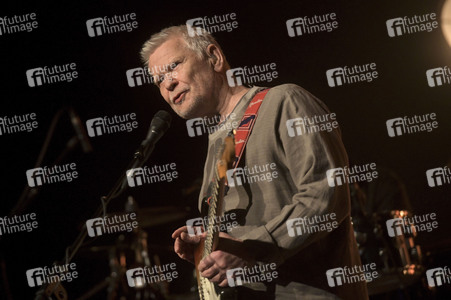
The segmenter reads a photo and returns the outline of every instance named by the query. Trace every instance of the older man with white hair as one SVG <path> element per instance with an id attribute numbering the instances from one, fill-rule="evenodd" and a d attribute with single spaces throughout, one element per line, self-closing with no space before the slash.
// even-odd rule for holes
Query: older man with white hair
<path id="1" fill-rule="evenodd" d="M 330 113 L 324 104 L 307 91 L 294 84 L 285 84 L 270 88 L 229 85 L 227 72 L 231 68 L 220 46 L 208 32 L 197 30 L 189 33 L 187 27 L 183 25 L 166 28 L 155 34 L 145 43 L 141 52 L 142 59 L 151 70 L 163 70 L 163 72 L 153 72 L 155 83 L 164 99 L 179 116 L 185 119 L 219 117 L 222 127 L 249 131 L 244 141 L 245 147 L 235 167 L 250 171 L 255 166 L 271 165 L 271 181 L 266 177 L 252 182 L 248 181 L 252 174 L 245 174 L 241 184 L 229 185 L 224 201 L 224 212 L 237 214 L 239 226 L 226 233 L 221 231 L 218 248 L 199 263 L 198 268 L 202 276 L 222 287 L 228 286 L 226 275 L 228 270 L 267 264 L 277 264 L 277 278 L 262 282 L 246 283 L 236 289 L 239 299 L 367 299 L 366 281 L 348 282 L 345 274 L 340 278 L 329 278 L 328 270 L 355 266 L 361 264 L 350 218 L 349 189 L 347 183 L 330 186 L 326 174 L 328 170 L 347 166 L 348 161 L 338 126 L 330 130 L 321 130 L 320 124 L 297 122 L 292 120 L 313 120 Z M 222 129 L 209 133 L 209 147 L 204 172 L 204 178 L 199 200 L 199 208 L 211 195 L 212 188 L 211 183 L 218 147 L 230 132 Z M 203 237 L 189 235 L 185 225 L 173 233 L 175 251 L 181 258 L 193 262 L 193 250 Z M 319 224 L 303 224 L 311 230 L 295 231 L 287 224 L 294 224 L 293 220 L 324 220 L 325 216 L 335 223 L 333 230 L 321 230 Z M 252 127 L 245 129 L 246 117 L 252 108 Z M 301 131 L 307 127 L 318 130 Z M 166 69 L 160 66 L 171 66 Z"/>

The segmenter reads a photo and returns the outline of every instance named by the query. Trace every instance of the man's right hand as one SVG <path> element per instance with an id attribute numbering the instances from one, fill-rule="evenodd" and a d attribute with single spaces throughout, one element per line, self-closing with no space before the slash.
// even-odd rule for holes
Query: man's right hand
<path id="1" fill-rule="evenodd" d="M 194 264 L 194 250 L 197 245 L 201 240 L 203 238 L 205 238 L 205 233 L 202 235 L 198 235 L 190 236 L 188 233 L 187 226 L 183 226 L 174 231 L 171 238 L 175 239 L 174 246 L 174 250 L 180 258 L 184 259 Z"/>

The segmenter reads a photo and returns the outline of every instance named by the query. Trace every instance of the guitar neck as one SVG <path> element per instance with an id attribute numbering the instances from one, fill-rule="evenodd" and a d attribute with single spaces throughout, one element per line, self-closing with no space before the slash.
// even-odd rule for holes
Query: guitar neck
<path id="1" fill-rule="evenodd" d="M 212 195 L 210 199 L 207 218 L 208 222 L 205 227 L 207 234 L 204 245 L 203 254 L 202 256 L 203 258 L 209 255 L 216 248 L 219 237 L 219 230 L 216 229 L 221 225 L 218 222 L 219 218 L 216 218 L 222 213 L 222 207 L 224 195 L 224 189 L 225 179 L 219 177 L 217 168 L 215 168 L 215 178 L 214 182 Z"/>

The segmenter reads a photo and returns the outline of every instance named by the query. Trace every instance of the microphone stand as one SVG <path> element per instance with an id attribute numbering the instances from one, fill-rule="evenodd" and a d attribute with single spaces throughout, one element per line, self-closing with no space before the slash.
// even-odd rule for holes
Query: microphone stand
<path id="1" fill-rule="evenodd" d="M 126 189 L 128 185 L 127 182 L 126 173 L 122 172 L 121 176 L 116 182 L 108 195 L 100 197 L 102 203 L 95 212 L 91 219 L 106 215 L 106 208 L 110 201 L 121 195 Z M 148 160 L 155 147 L 155 142 L 151 144 L 150 138 L 146 138 L 141 144 L 139 148 L 135 151 L 133 159 L 128 165 L 126 169 L 127 170 L 134 168 L 142 167 L 144 163 Z M 86 223 L 84 223 L 80 233 L 72 244 L 66 248 L 66 253 L 63 260 L 65 264 L 69 264 L 79 250 L 87 236 Z M 43 291 L 46 287 L 45 283 L 36 294 L 35 300 L 41 300 L 43 295 Z M 52 294 L 61 283 L 59 281 L 53 289 Z"/>
<path id="2" fill-rule="evenodd" d="M 27 185 L 23 189 L 14 207 L 10 211 L 8 215 L 10 217 L 14 215 L 23 213 L 30 205 L 36 197 L 37 197 L 42 186 L 31 187 Z M 58 123 L 63 115 L 67 110 L 65 107 L 56 112 L 52 120 L 43 144 L 40 151 L 37 159 L 33 168 L 37 168 L 41 166 L 43 162 L 51 141 L 55 132 Z M 58 157 L 53 162 L 51 165 L 55 165 L 64 160 L 66 157 L 75 147 L 80 142 L 77 136 L 74 136 L 67 142 L 65 147 Z M 0 278 L 2 278 L 3 284 L 3 288 L 8 292 L 8 296 L 11 300 L 12 298 L 9 291 L 8 282 L 6 278 L 6 266 L 4 257 L 0 254 Z M 2 235 L 0 235 L 0 248 L 3 247 Z"/>

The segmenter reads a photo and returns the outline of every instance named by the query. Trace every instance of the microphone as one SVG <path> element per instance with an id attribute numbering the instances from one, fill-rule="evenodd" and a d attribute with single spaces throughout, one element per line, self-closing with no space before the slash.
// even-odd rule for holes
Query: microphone
<path id="1" fill-rule="evenodd" d="M 162 137 L 165 132 L 169 129 L 172 118 L 170 114 L 163 110 L 159 110 L 154 116 L 151 122 L 150 127 L 145 140 L 143 140 L 141 144 L 134 154 L 134 160 L 128 165 L 127 170 L 135 169 L 142 166 L 147 160 L 149 158 L 155 147 L 156 142 Z M 124 190 L 127 185 L 128 180 L 124 178 L 122 181 L 122 185 L 119 191 Z M 115 192 L 113 195 L 115 197 L 121 192 Z M 129 176 L 128 172 L 126 176 Z"/>
<path id="2" fill-rule="evenodd" d="M 145 140 L 143 141 L 141 145 L 145 147 L 151 144 L 155 144 L 163 135 L 169 128 L 171 123 L 172 119 L 171 115 L 166 111 L 162 110 L 159 110 L 154 116 L 151 122 L 149 130 Z"/>
<path id="3" fill-rule="evenodd" d="M 92 151 L 93 149 L 87 134 L 83 126 L 82 125 L 80 118 L 73 108 L 71 106 L 68 111 L 72 125 L 75 131 L 84 153 L 88 153 Z"/>

